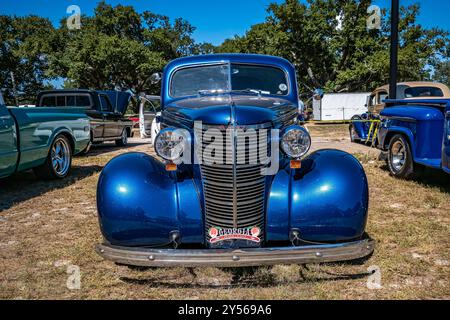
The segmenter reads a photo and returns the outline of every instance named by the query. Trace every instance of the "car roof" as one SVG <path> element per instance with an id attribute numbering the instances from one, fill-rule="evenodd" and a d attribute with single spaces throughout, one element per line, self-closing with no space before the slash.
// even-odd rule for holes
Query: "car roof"
<path id="1" fill-rule="evenodd" d="M 412 81 L 410 82 L 401 82 L 396 85 L 399 86 L 418 87 L 422 87 L 426 86 L 429 87 L 433 87 L 441 89 L 443 93 L 445 98 L 450 98 L 450 89 L 444 84 L 438 82 L 424 81 Z M 383 90 L 389 92 L 389 84 L 381 86 L 374 90 L 374 92 Z"/>
<path id="2" fill-rule="evenodd" d="M 166 69 L 172 69 L 177 67 L 191 64 L 195 64 L 213 62 L 217 62 L 246 63 L 268 64 L 273 65 L 279 66 L 289 70 L 294 69 L 293 65 L 287 60 L 283 58 L 275 56 L 258 54 L 248 54 L 230 53 L 225 54 L 211 54 L 191 56 L 179 58 L 172 61 L 167 65 Z"/>

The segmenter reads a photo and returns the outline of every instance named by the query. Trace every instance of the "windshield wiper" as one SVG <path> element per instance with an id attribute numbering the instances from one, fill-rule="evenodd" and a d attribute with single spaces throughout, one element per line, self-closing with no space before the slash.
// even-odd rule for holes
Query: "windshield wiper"
<path id="1" fill-rule="evenodd" d="M 232 90 L 232 92 L 237 92 L 250 93 L 254 93 L 259 95 L 260 97 L 263 94 L 269 95 L 270 93 L 269 91 L 265 91 L 256 89 L 246 88 L 248 89 Z"/>
<path id="2" fill-rule="evenodd" d="M 217 94 L 222 94 L 226 92 L 227 92 L 227 90 L 219 89 L 214 89 L 208 90 L 209 89 L 205 90 L 199 90 L 198 93 L 200 95 Z"/>

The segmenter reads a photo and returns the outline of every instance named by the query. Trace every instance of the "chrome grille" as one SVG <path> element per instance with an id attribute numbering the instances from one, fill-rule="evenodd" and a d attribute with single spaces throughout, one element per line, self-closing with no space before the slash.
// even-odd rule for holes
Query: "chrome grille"
<path id="1" fill-rule="evenodd" d="M 265 187 L 265 176 L 261 175 L 262 164 L 254 164 L 249 160 L 263 152 L 267 156 L 268 144 L 260 147 L 256 154 L 252 155 L 247 145 L 245 154 L 241 152 L 238 159 L 237 151 L 230 147 L 226 148 L 227 143 L 232 143 L 233 138 L 225 139 L 225 129 L 221 128 L 224 137 L 223 142 L 223 160 L 234 159 L 234 164 L 211 164 L 212 160 L 204 156 L 203 152 L 209 141 L 203 141 L 202 152 L 199 156 L 203 162 L 200 166 L 202 175 L 205 206 L 205 222 L 206 236 L 210 227 L 233 228 L 242 228 L 259 227 L 262 233 L 260 237 L 264 240 Z M 202 134 L 208 129 L 215 128 L 210 126 L 203 127 Z M 203 160 L 211 160 L 207 162 Z"/>

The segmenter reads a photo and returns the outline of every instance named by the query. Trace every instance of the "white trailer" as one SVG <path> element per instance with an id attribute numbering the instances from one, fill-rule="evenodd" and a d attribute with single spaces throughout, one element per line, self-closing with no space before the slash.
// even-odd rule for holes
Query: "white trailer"
<path id="1" fill-rule="evenodd" d="M 331 93 L 325 94 L 322 100 L 313 100 L 313 108 L 314 120 L 325 121 L 350 120 L 355 115 L 364 113 L 368 111 L 367 103 L 370 93 L 366 93 Z"/>

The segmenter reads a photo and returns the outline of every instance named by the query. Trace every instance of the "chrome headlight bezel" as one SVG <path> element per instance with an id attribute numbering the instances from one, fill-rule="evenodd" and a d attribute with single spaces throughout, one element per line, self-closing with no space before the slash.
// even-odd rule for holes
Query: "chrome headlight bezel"
<path id="1" fill-rule="evenodd" d="M 178 130 L 174 128 L 165 128 L 159 132 L 156 138 L 155 137 L 154 147 L 156 154 L 165 160 L 173 162 L 181 158 L 184 151 L 185 143 L 185 136 Z"/>
<path id="2" fill-rule="evenodd" d="M 299 159 L 306 155 L 310 149 L 311 145 L 311 137 L 307 129 L 303 127 L 297 125 L 293 125 L 283 130 L 280 141 L 280 145 L 283 152 L 289 157 L 293 159 Z"/>

